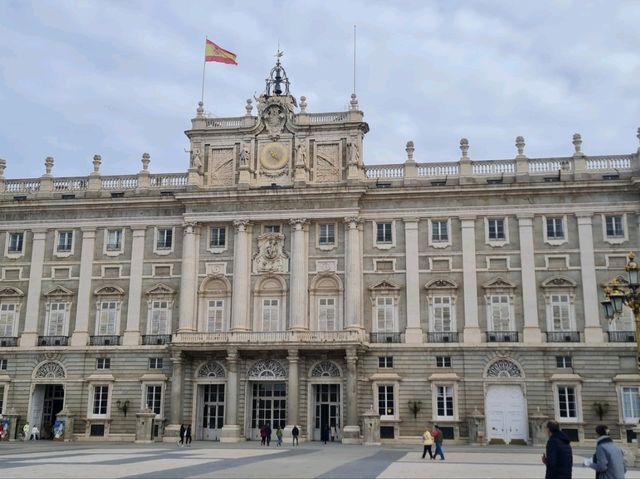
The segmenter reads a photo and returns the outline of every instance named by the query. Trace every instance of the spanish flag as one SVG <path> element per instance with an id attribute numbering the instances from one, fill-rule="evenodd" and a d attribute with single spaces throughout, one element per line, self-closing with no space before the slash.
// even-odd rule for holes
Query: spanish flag
<path id="1" fill-rule="evenodd" d="M 205 57 L 205 62 L 219 62 L 229 64 L 237 65 L 236 59 L 236 55 L 218 46 L 218 45 L 207 39 L 206 38 Z"/>

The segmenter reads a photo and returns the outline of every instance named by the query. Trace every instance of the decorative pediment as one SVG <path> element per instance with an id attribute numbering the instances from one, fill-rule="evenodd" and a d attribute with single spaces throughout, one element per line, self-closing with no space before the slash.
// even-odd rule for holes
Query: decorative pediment
<path id="1" fill-rule="evenodd" d="M 175 295 L 175 290 L 168 286 L 162 283 L 158 283 L 146 291 L 145 294 L 151 296 L 149 295 L 159 296 L 163 295 L 166 296 Z"/>
<path id="2" fill-rule="evenodd" d="M 232 286 L 229 280 L 221 273 L 212 273 L 205 278 L 200 285 L 200 294 L 217 295 L 225 295 L 231 292 Z"/>
<path id="3" fill-rule="evenodd" d="M 20 289 L 12 287 L 3 287 L 1 288 L 0 289 L 0 297 L 4 297 L 15 298 L 24 296 L 24 294 Z"/>
<path id="4" fill-rule="evenodd" d="M 74 295 L 73 291 L 58 285 L 59 286 L 56 286 L 52 289 L 44 294 L 44 296 L 49 297 L 53 297 L 70 296 Z"/>
<path id="5" fill-rule="evenodd" d="M 483 284 L 483 288 L 488 289 L 514 289 L 517 287 L 511 283 L 500 277 L 491 280 Z"/>
<path id="6" fill-rule="evenodd" d="M 542 282 L 542 288 L 557 288 L 561 289 L 574 288 L 577 286 L 577 283 L 569 278 L 565 277 L 557 276 L 548 279 Z"/>
<path id="7" fill-rule="evenodd" d="M 254 273 L 285 273 L 289 271 L 289 260 L 288 256 L 284 251 L 284 244 L 285 236 L 280 233 L 266 233 L 258 236 L 258 252 L 254 257 Z"/>
<path id="8" fill-rule="evenodd" d="M 458 285 L 454 281 L 447 279 L 435 279 L 426 284 L 424 287 L 426 290 L 435 289 L 457 289 Z"/>
<path id="9" fill-rule="evenodd" d="M 370 285 L 368 289 L 373 292 L 386 292 L 393 291 L 395 292 L 401 290 L 400 286 L 388 280 L 384 280 L 380 282 Z"/>
<path id="10" fill-rule="evenodd" d="M 94 295 L 99 296 L 123 296 L 125 293 L 123 289 L 117 286 L 105 286 L 100 288 L 99 288 L 94 291 Z"/>

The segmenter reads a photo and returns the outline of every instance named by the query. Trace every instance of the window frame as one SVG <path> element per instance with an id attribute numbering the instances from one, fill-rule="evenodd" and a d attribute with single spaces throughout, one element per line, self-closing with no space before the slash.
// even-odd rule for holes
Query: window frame
<path id="1" fill-rule="evenodd" d="M 103 250 L 103 254 L 107 256 L 113 257 L 122 255 L 124 252 L 125 236 L 125 232 L 124 228 L 105 228 L 104 233 Z M 119 248 L 111 247 L 109 242 L 111 238 L 110 237 L 112 233 L 118 233 L 119 231 L 120 237 L 120 241 Z"/>
<path id="2" fill-rule="evenodd" d="M 12 314 L 11 335 L 4 335 L 0 334 L 0 337 L 9 337 L 14 338 L 18 336 L 17 332 L 20 315 L 21 302 L 14 301 L 8 300 L 4 300 L 0 297 L 0 318 L 3 314 L 2 308 L 5 306 L 13 306 Z M 5 312 L 9 311 L 8 307 Z M 7 329 L 5 326 L 5 333 Z"/>
<path id="3" fill-rule="evenodd" d="M 337 331 L 339 326 L 338 313 L 338 298 L 334 295 L 319 295 L 316 297 L 317 305 L 317 315 L 318 331 Z M 329 311 L 333 311 L 333 328 L 328 328 L 328 319 L 325 319 L 326 323 L 323 328 L 323 323 L 322 314 L 323 310 Z M 326 302 L 330 301 L 333 303 L 331 309 L 327 308 L 328 304 L 323 305 L 321 304 L 324 300 Z"/>
<path id="4" fill-rule="evenodd" d="M 6 232 L 5 249 L 4 256 L 10 258 L 19 258 L 25 255 L 25 251 L 26 247 L 25 243 L 26 239 L 26 231 L 22 230 L 11 230 Z M 11 235 L 18 235 L 18 234 L 22 235 L 21 246 L 21 251 L 10 251 L 11 239 Z"/>
<path id="5" fill-rule="evenodd" d="M 381 421 L 393 421 L 397 420 L 399 416 L 398 405 L 398 383 L 379 382 L 381 383 L 374 383 L 375 399 L 376 409 L 378 412 Z M 380 389 L 385 387 L 385 396 L 384 400 L 385 406 L 385 412 L 387 412 L 389 403 L 388 398 L 389 390 L 392 395 L 391 400 L 391 406 L 393 410 L 393 414 L 381 414 L 380 407 Z"/>
<path id="6" fill-rule="evenodd" d="M 149 357 L 148 360 L 148 369 L 151 370 L 162 370 L 164 367 L 164 358 L 160 357 Z"/>
<path id="7" fill-rule="evenodd" d="M 155 296 L 150 294 L 148 300 L 147 331 L 147 335 L 166 335 L 171 334 L 173 317 L 173 299 L 159 295 Z M 157 311 L 164 311 L 166 314 L 164 331 L 154 332 L 154 313 Z M 164 308 L 158 308 L 154 307 L 155 303 L 167 303 Z"/>
<path id="8" fill-rule="evenodd" d="M 640 385 L 635 383 L 623 383 L 621 384 L 617 384 L 617 397 L 619 404 L 619 416 L 621 424 L 632 424 L 637 425 L 640 418 Z M 637 412 L 638 416 L 627 416 L 626 411 L 624 394 L 626 389 L 636 389 L 635 395 Z"/>
<path id="9" fill-rule="evenodd" d="M 565 290 L 563 291 L 559 290 L 557 291 L 551 291 L 546 295 L 547 325 L 547 332 L 571 332 L 576 331 L 575 304 L 574 294 Z M 554 296 L 563 297 L 567 297 L 568 321 L 568 329 L 556 329 L 555 324 L 554 307 L 562 304 L 565 302 L 556 301 L 552 300 Z"/>
<path id="10" fill-rule="evenodd" d="M 556 362 L 556 368 L 559 369 L 573 369 L 573 357 L 570 355 L 562 355 L 558 356 L 555 356 Z"/>
<path id="11" fill-rule="evenodd" d="M 628 229 L 627 213 L 618 214 L 604 213 L 601 215 L 602 219 L 603 239 L 606 243 L 613 244 L 620 244 L 624 243 L 628 241 Z M 620 217 L 621 219 L 622 235 L 618 236 L 609 236 L 608 232 L 607 223 L 607 218 L 611 217 Z"/>
<path id="12" fill-rule="evenodd" d="M 154 409 L 150 408 L 156 415 L 154 419 L 157 420 L 161 420 L 164 418 L 165 396 L 165 391 L 166 389 L 165 382 L 161 381 L 142 381 L 142 392 L 141 403 L 148 409 L 148 396 L 149 388 L 160 388 L 159 408 L 159 412 L 156 412 Z"/>
<path id="13" fill-rule="evenodd" d="M 327 251 L 335 249 L 337 246 L 337 236 L 338 228 L 336 222 L 318 222 L 317 226 L 316 247 L 320 250 Z M 322 230 L 323 226 L 329 226 L 333 227 L 333 242 L 323 242 L 323 237 Z"/>
<path id="14" fill-rule="evenodd" d="M 458 380 L 444 379 L 445 376 L 441 374 L 435 374 L 430 377 L 432 397 L 432 417 L 435 421 L 451 423 L 450 422 L 459 422 L 459 406 L 458 402 L 459 398 L 459 391 Z M 452 394 L 452 414 L 445 416 L 440 415 L 438 411 L 438 395 L 440 387 L 450 387 Z M 443 373 L 449 376 L 451 376 L 451 373 Z"/>
<path id="15" fill-rule="evenodd" d="M 228 249 L 229 239 L 228 231 L 229 229 L 227 225 L 219 224 L 214 224 L 209 226 L 208 231 L 208 245 L 207 250 L 212 253 L 217 254 L 224 252 Z M 214 237 L 214 229 L 224 231 L 224 244 L 220 245 L 213 245 Z M 218 235 L 218 240 L 220 235 Z"/>
<path id="16" fill-rule="evenodd" d="M 495 332 L 516 331 L 515 327 L 514 306 L 514 299 L 512 294 L 508 292 L 496 291 L 488 291 L 485 297 L 486 305 L 486 323 L 488 332 Z M 507 322 L 508 322 L 507 329 L 497 329 L 495 323 L 494 310 L 495 304 L 492 299 L 497 298 L 507 298 L 506 307 L 508 314 Z M 503 302 L 499 304 L 502 306 Z"/>
<path id="17" fill-rule="evenodd" d="M 96 313 L 94 335 L 97 336 L 120 336 L 120 320 L 122 305 L 122 298 L 105 297 L 101 297 L 96 301 L 97 311 Z M 101 313 L 104 308 L 101 306 L 105 303 L 114 303 L 115 307 L 114 332 L 111 334 L 100 334 L 100 328 L 102 321 L 102 317 Z"/>
<path id="18" fill-rule="evenodd" d="M 568 382 L 554 382 L 553 386 L 555 413 L 557 422 L 562 423 L 569 424 L 582 423 L 581 383 Z M 561 414 L 562 410 L 561 407 L 560 392 L 561 388 L 571 388 L 573 389 L 575 404 L 575 417 L 563 417 Z"/>
<path id="19" fill-rule="evenodd" d="M 542 219 L 543 239 L 544 243 L 554 246 L 558 246 L 563 244 L 568 243 L 567 215 L 548 215 L 550 216 L 543 215 Z M 550 237 L 548 234 L 548 224 L 549 220 L 559 220 L 563 231 L 563 235 L 561 238 L 557 237 Z"/>
<path id="20" fill-rule="evenodd" d="M 96 364 L 95 369 L 98 370 L 110 370 L 111 368 L 111 358 L 109 357 L 97 357 L 96 360 Z"/>
<path id="21" fill-rule="evenodd" d="M 445 369 L 452 368 L 452 361 L 451 356 L 436 356 L 436 368 L 441 369 Z"/>
<path id="22" fill-rule="evenodd" d="M 379 333 L 395 333 L 399 332 L 397 304 L 397 298 L 392 295 L 378 295 L 373 298 L 374 306 L 374 332 Z M 380 322 L 379 314 L 381 303 L 380 305 L 380 300 L 384 300 L 385 304 L 381 305 L 384 307 L 385 315 L 384 321 L 385 326 L 382 330 L 380 327 Z M 390 322 L 391 324 L 391 330 L 387 329 L 387 325 L 389 322 L 389 318 L 387 318 L 387 314 L 390 310 L 391 316 Z"/>
<path id="23" fill-rule="evenodd" d="M 89 384 L 87 419 L 100 419 L 109 420 L 111 415 L 112 389 L 112 379 L 106 379 L 102 381 L 96 381 Z M 107 387 L 107 394 L 105 407 L 106 409 L 105 413 L 95 413 L 96 388 L 99 388 Z"/>
<path id="24" fill-rule="evenodd" d="M 155 255 L 161 256 L 168 255 L 174 252 L 175 240 L 175 227 L 169 226 L 156 226 L 154 229 L 154 246 L 153 251 Z M 170 246 L 161 246 L 160 243 L 161 235 L 161 231 L 170 231 L 171 238 L 171 242 Z"/>
<path id="25" fill-rule="evenodd" d="M 443 248 L 450 247 L 452 243 L 451 234 L 451 218 L 441 219 L 435 218 L 428 220 L 428 245 L 435 248 Z M 434 239 L 433 234 L 433 229 L 436 222 L 445 224 L 447 232 L 447 240 Z"/>
<path id="26" fill-rule="evenodd" d="M 283 331 L 282 318 L 281 303 L 282 297 L 264 296 L 259 298 L 261 307 L 260 314 L 260 323 L 262 332 L 272 332 Z M 265 329 L 265 314 L 267 310 L 265 307 L 269 307 L 270 315 L 269 322 L 273 324 L 273 318 L 270 316 L 275 312 L 277 316 L 276 321 L 276 329 Z M 264 303 L 268 301 L 272 303 L 272 304 L 267 305 Z"/>
<path id="27" fill-rule="evenodd" d="M 226 331 L 226 304 L 225 297 L 210 297 L 206 299 L 206 309 L 205 328 L 207 332 L 212 333 L 218 333 Z M 220 328 L 210 328 L 211 324 L 211 312 L 213 311 L 219 313 Z M 221 305 L 215 305 L 212 309 L 211 302 L 219 303 L 220 301 Z M 217 317 L 214 321 L 214 325 L 218 321 Z"/>
<path id="28" fill-rule="evenodd" d="M 489 246 L 494 247 L 501 247 L 509 244 L 509 218 L 506 216 L 489 216 L 484 218 L 485 228 L 485 241 Z M 497 221 L 502 219 L 503 225 L 503 230 L 504 238 L 496 238 L 492 239 L 490 236 L 490 229 L 491 231 L 490 222 L 493 221 Z"/>
<path id="29" fill-rule="evenodd" d="M 55 231 L 55 241 L 53 249 L 54 256 L 59 257 L 69 257 L 74 255 L 75 244 L 76 240 L 76 235 L 74 229 L 59 229 Z M 71 233 L 71 242 L 69 250 L 60 250 L 60 239 L 62 233 Z"/>
<path id="30" fill-rule="evenodd" d="M 69 336 L 69 328 L 71 304 L 71 300 L 63 300 L 63 299 L 54 297 L 47 300 L 46 304 L 44 332 L 46 336 Z M 64 305 L 62 329 L 61 333 L 51 334 L 50 330 L 53 310 L 53 305 Z"/>
<path id="31" fill-rule="evenodd" d="M 393 361 L 393 356 L 385 355 L 387 356 L 378 356 L 378 368 L 381 369 L 392 369 L 394 368 Z"/>
<path id="32" fill-rule="evenodd" d="M 373 247 L 377 249 L 384 250 L 388 250 L 394 248 L 396 245 L 396 220 L 380 220 L 378 221 L 373 221 Z M 378 225 L 385 225 L 390 224 L 390 233 L 391 237 L 390 241 L 378 241 Z"/>
<path id="33" fill-rule="evenodd" d="M 442 294 L 433 294 L 429 295 L 428 303 L 429 305 L 429 332 L 438 333 L 442 332 L 443 333 L 456 332 L 455 296 L 444 293 Z M 444 327 L 440 330 L 436 329 L 436 309 L 444 310 L 441 302 L 439 306 L 437 300 L 443 300 L 441 299 L 448 298 L 448 303 L 450 330 L 444 330 Z"/>

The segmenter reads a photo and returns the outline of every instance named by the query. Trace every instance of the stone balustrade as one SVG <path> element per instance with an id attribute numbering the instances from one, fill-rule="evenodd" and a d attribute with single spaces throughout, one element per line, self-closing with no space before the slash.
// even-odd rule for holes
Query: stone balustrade
<path id="1" fill-rule="evenodd" d="M 362 342 L 364 339 L 360 331 L 352 330 L 347 330 L 343 331 L 284 331 L 262 332 L 221 332 L 217 333 L 201 332 L 184 332 L 174 335 L 173 339 L 173 343 L 240 343 L 244 344 L 261 343 L 327 343 Z"/>

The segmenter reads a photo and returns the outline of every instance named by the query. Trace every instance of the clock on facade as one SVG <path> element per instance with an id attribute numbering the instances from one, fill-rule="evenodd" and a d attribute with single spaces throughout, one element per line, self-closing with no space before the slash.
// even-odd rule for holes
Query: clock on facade
<path id="1" fill-rule="evenodd" d="M 260 161 L 263 168 L 271 170 L 279 170 L 286 166 L 288 162 L 287 148 L 282 143 L 270 143 L 264 146 L 261 153 Z"/>

